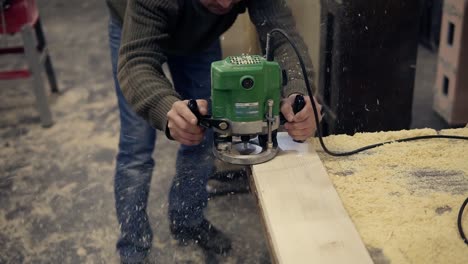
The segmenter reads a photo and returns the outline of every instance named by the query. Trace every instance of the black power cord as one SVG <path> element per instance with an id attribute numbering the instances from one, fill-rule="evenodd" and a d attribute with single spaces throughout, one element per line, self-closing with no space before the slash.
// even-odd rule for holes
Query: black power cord
<path id="1" fill-rule="evenodd" d="M 337 152 L 329 150 L 326 146 L 323 140 L 323 136 L 321 127 L 319 123 L 318 112 L 317 107 L 313 99 L 313 94 L 311 90 L 311 86 L 307 74 L 305 64 L 296 45 L 289 35 L 281 29 L 276 28 L 272 30 L 267 34 L 266 49 L 266 56 L 267 60 L 273 60 L 273 51 L 271 43 L 273 33 L 279 33 L 287 40 L 294 50 L 294 51 L 297 56 L 304 78 L 304 80 L 312 106 L 319 140 L 321 146 L 326 153 L 332 156 L 349 156 L 354 154 L 390 143 L 399 142 L 405 142 L 423 139 L 429 139 L 440 138 L 449 139 L 468 140 L 468 137 L 447 135 L 432 135 L 411 137 L 369 145 L 354 150 L 343 152 Z M 468 244 L 467 238 L 465 236 L 461 222 L 464 209 L 468 202 L 468 198 L 467 198 L 460 209 L 458 216 L 457 226 L 461 237 L 466 244 Z"/>
<path id="2" fill-rule="evenodd" d="M 468 245 L 468 240 L 465 235 L 463 230 L 462 221 L 463 213 L 468 203 L 468 197 L 467 197 L 460 208 L 458 215 L 457 223 L 458 229 L 459 232 L 461 237 L 464 242 L 464 243 Z"/>

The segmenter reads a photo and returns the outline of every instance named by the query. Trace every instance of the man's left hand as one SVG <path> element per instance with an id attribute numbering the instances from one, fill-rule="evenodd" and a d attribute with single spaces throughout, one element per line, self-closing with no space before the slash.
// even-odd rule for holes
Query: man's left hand
<path id="1" fill-rule="evenodd" d="M 288 132 L 291 137 L 296 140 L 305 140 L 315 134 L 316 126 L 315 119 L 312 106 L 311 101 L 309 96 L 304 96 L 306 103 L 305 107 L 298 113 L 294 114 L 292 106 L 294 102 L 295 98 L 297 94 L 291 94 L 289 97 L 282 100 L 281 111 L 288 122 L 283 126 Z M 314 97 L 313 98 L 318 110 L 319 122 L 321 121 L 321 106 Z"/>

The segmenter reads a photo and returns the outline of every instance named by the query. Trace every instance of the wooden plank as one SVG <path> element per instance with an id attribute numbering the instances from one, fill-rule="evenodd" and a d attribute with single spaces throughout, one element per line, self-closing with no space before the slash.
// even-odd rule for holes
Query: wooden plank
<path id="1" fill-rule="evenodd" d="M 252 178 L 270 242 L 271 249 L 274 260 L 278 263 L 373 263 L 359 235 L 344 208 L 341 201 L 312 145 L 307 143 L 301 144 L 293 142 L 286 133 L 279 133 L 277 139 L 282 150 L 276 158 L 269 162 L 252 166 Z"/>

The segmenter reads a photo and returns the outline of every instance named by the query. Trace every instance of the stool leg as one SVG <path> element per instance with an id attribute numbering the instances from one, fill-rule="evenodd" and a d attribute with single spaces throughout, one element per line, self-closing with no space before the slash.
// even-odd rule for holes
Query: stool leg
<path id="1" fill-rule="evenodd" d="M 49 106 L 48 101 L 48 97 L 45 89 L 43 80 L 42 75 L 42 66 L 40 62 L 40 55 L 36 47 L 36 40 L 34 32 L 31 26 L 23 26 L 22 35 L 24 44 L 26 58 L 27 58 L 29 66 L 29 70 L 31 71 L 33 78 L 33 83 L 34 91 L 36 99 L 36 104 L 40 114 L 41 122 L 44 127 L 49 127 L 53 125 L 52 117 Z"/>
<path id="2" fill-rule="evenodd" d="M 48 78 L 52 93 L 57 93 L 59 92 L 57 83 L 54 70 L 52 64 L 48 51 L 45 36 L 42 27 L 41 21 L 39 18 L 38 20 L 34 26 L 38 44 L 38 49 L 46 53 L 45 55 L 45 59 L 44 64 L 46 72 Z"/>
<path id="3" fill-rule="evenodd" d="M 55 75 L 50 57 L 47 53 L 44 64 L 46 72 L 48 78 L 52 93 L 57 93 L 59 92 Z"/>

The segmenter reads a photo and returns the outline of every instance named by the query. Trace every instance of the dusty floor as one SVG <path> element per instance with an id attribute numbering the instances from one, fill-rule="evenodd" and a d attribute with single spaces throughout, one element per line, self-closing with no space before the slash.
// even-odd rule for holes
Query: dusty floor
<path id="1" fill-rule="evenodd" d="M 107 10 L 103 1 L 66 1 L 40 1 L 41 13 L 62 95 L 52 97 L 52 107 L 56 123 L 51 129 L 42 129 L 38 123 L 38 116 L 34 107 L 34 98 L 28 81 L 2 82 L 0 99 L 0 263 L 118 263 L 118 257 L 115 250 L 115 243 L 118 235 L 113 196 L 113 174 L 119 124 L 107 45 Z M 269 263 L 269 255 L 263 235 L 254 197 L 248 194 L 218 197 L 211 201 L 206 212 L 209 219 L 233 239 L 233 251 L 227 256 L 207 255 L 196 246 L 181 247 L 170 237 L 167 218 L 167 193 L 174 171 L 174 158 L 177 144 L 167 141 L 161 134 L 155 155 L 158 166 L 153 178 L 148 209 L 154 233 L 153 256 L 160 263 L 214 263 L 218 260 L 224 263 Z M 14 58 L 2 59 L 3 66 L 17 64 Z"/>
<path id="2" fill-rule="evenodd" d="M 51 104 L 56 124 L 50 129 L 41 129 L 29 81 L 1 82 L 0 89 L 0 263 L 118 263 L 118 257 L 115 250 L 115 243 L 118 235 L 113 196 L 113 173 L 119 125 L 107 44 L 107 26 L 108 16 L 104 1 L 76 0 L 62 1 L 39 1 L 41 14 L 61 92 L 59 96 L 51 96 Z M 205 253 L 196 246 L 181 247 L 170 237 L 166 212 L 167 193 L 174 170 L 174 156 L 178 144 L 169 141 L 161 134 L 158 141 L 155 154 L 157 165 L 153 178 L 148 209 L 154 233 L 152 256 L 160 263 L 270 263 L 269 255 L 254 197 L 249 194 L 239 194 L 220 197 L 211 200 L 206 212 L 206 216 L 233 239 L 233 251 L 226 256 L 216 256 Z M 435 66 L 435 55 L 422 49 L 418 69 L 419 76 L 415 97 L 416 105 L 414 127 L 428 126 L 439 129 L 446 125 L 430 110 L 431 80 Z M 17 65 L 19 60 L 10 57 L 0 60 L 0 67 Z"/>

